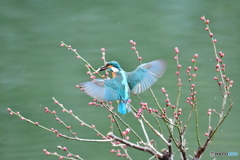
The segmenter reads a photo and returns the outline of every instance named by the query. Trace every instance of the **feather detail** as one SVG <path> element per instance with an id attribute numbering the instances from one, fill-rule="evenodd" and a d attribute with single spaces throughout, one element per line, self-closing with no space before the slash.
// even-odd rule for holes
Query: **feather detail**
<path id="1" fill-rule="evenodd" d="M 127 73 L 128 77 L 127 76 L 128 83 L 130 88 L 133 93 L 138 94 L 143 92 L 148 89 L 164 74 L 166 67 L 166 62 L 160 59 L 147 63 L 145 63 L 139 66 L 132 72 Z"/>

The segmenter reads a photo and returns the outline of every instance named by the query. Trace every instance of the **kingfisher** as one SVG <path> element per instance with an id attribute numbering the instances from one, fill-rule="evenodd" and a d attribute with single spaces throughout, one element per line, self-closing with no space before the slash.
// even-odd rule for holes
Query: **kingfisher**
<path id="1" fill-rule="evenodd" d="M 104 101 L 118 101 L 118 112 L 122 114 L 126 114 L 127 110 L 130 111 L 129 101 L 130 97 L 130 93 L 138 94 L 143 92 L 151 87 L 158 79 L 158 78 L 162 77 L 166 69 L 166 63 L 163 59 L 158 59 L 153 61 L 139 65 L 134 71 L 130 72 L 126 72 L 123 70 L 118 62 L 114 61 L 107 62 L 105 65 L 97 69 L 97 71 L 102 71 L 107 70 L 111 72 L 113 76 L 112 79 L 97 79 L 88 82 L 80 83 L 81 88 L 83 89 L 85 93 L 96 99 Z"/>

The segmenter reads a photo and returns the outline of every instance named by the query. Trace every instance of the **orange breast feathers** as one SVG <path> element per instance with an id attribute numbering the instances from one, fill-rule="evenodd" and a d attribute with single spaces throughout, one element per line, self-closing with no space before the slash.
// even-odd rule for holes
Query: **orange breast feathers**
<path id="1" fill-rule="evenodd" d="M 116 77 L 117 74 L 116 73 L 112 71 L 112 78 Z M 113 68 L 113 66 L 111 65 L 109 65 L 108 68 Z"/>

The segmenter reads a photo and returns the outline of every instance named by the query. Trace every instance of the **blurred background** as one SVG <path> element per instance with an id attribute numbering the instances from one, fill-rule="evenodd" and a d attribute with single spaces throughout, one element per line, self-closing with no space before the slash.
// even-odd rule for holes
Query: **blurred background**
<path id="1" fill-rule="evenodd" d="M 198 53 L 197 65 L 199 69 L 196 84 L 199 108 L 199 124 L 200 136 L 202 143 L 207 138 L 203 135 L 207 130 L 208 117 L 206 113 L 209 108 L 219 108 L 221 104 L 221 97 L 218 87 L 213 79 L 216 74 L 212 43 L 205 29 L 205 24 L 199 18 L 204 14 L 210 21 L 211 30 L 217 40 L 217 50 L 225 53 L 224 61 L 227 67 L 227 76 L 235 82 L 231 91 L 234 107 L 230 115 L 220 128 L 214 139 L 205 152 L 203 159 L 214 159 L 209 156 L 210 151 L 221 152 L 240 152 L 239 99 L 240 78 L 239 74 L 240 46 L 239 32 L 240 28 L 240 18 L 239 1 L 235 0 L 227 1 L 185 0 L 180 1 L 142 0 L 123 1 L 111 0 L 91 1 L 83 0 L 79 1 L 47 0 L 0 0 L 0 39 L 1 43 L 0 56 L 0 159 L 17 160 L 58 159 L 54 156 L 47 156 L 42 152 L 44 148 L 52 152 L 57 151 L 56 145 L 67 146 L 69 150 L 85 159 L 97 160 L 116 159 L 115 154 L 108 152 L 113 148 L 108 144 L 72 141 L 57 137 L 53 134 L 20 120 L 17 116 L 10 116 L 6 109 L 10 108 L 15 111 L 19 111 L 25 117 L 51 128 L 55 128 L 65 133 L 65 129 L 57 122 L 53 116 L 44 112 L 44 107 L 56 110 L 81 138 L 98 138 L 92 130 L 82 127 L 70 116 L 61 112 L 60 108 L 54 104 L 51 98 L 55 97 L 69 109 L 73 110 L 75 114 L 90 124 L 95 124 L 99 130 L 105 134 L 109 132 L 109 121 L 106 110 L 103 108 L 87 105 L 92 99 L 74 86 L 80 82 L 89 81 L 84 64 L 81 60 L 75 59 L 75 54 L 64 47 L 60 47 L 60 40 L 78 50 L 79 54 L 91 63 L 93 67 L 97 68 L 103 64 L 101 57 L 101 48 L 106 48 L 106 61 L 117 60 L 125 71 L 133 71 L 139 64 L 129 42 L 131 39 L 137 42 L 137 48 L 145 63 L 160 58 L 166 60 L 168 64 L 167 73 L 152 87 L 161 105 L 165 106 L 165 98 L 160 89 L 164 86 L 174 104 L 176 100 L 177 92 L 176 63 L 174 59 L 174 47 L 179 47 L 180 62 L 183 67 L 181 71 L 183 87 L 180 106 L 183 110 L 182 118 L 184 121 L 191 107 L 185 101 L 189 94 L 188 83 L 185 71 L 188 66 L 192 64 L 191 60 L 194 54 Z M 195 124 L 192 120 L 187 131 L 188 155 L 192 155 L 198 148 L 195 138 Z M 133 159 L 148 159 L 150 154 L 130 149 L 129 151 Z M 139 124 L 131 114 L 120 116 L 140 132 Z M 150 93 L 147 91 L 140 95 L 152 108 L 156 108 Z M 138 99 L 132 96 L 133 105 L 140 108 Z M 159 151 L 166 146 L 161 141 L 157 139 Z M 217 157 L 217 159 L 240 159 L 236 157 Z M 217 121 L 217 116 L 213 115 L 212 127 Z M 177 149 L 175 159 L 179 159 Z M 124 159 L 122 156 L 117 159 Z M 149 134 L 154 138 L 154 134 Z"/>

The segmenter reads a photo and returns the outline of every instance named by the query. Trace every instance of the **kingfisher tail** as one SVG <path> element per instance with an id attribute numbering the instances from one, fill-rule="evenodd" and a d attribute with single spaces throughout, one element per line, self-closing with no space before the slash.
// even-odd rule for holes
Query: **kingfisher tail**
<path id="1" fill-rule="evenodd" d="M 122 101 L 121 100 L 118 104 L 118 112 L 122 114 L 126 114 L 126 103 L 125 103 Z"/>
<path id="2" fill-rule="evenodd" d="M 128 110 L 129 113 L 131 110 L 130 106 L 128 102 L 121 101 L 119 102 L 118 103 L 118 112 L 122 114 L 126 114 L 127 110 Z"/>

